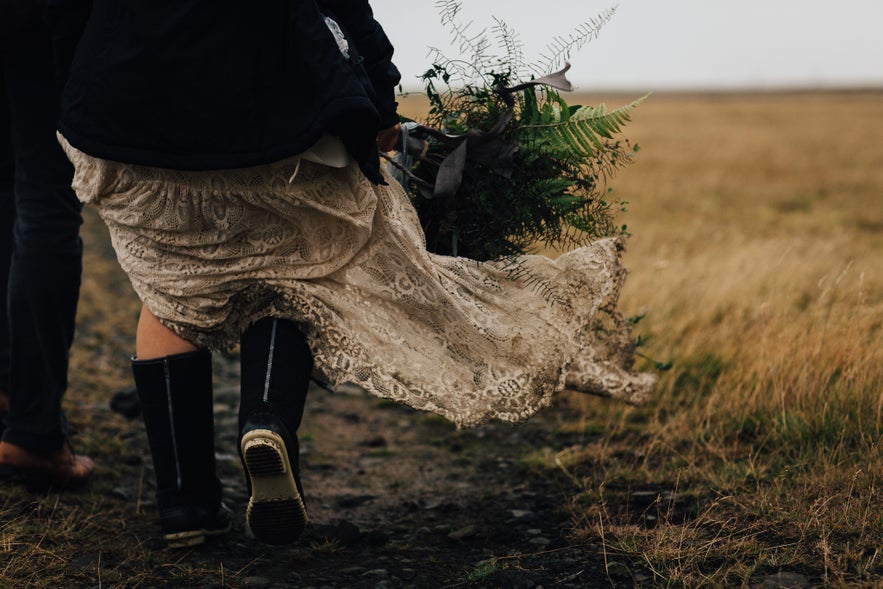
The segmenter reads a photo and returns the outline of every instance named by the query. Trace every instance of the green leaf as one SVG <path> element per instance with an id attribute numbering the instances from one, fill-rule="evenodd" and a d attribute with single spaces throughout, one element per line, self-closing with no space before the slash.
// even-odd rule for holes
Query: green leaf
<path id="1" fill-rule="evenodd" d="M 621 131 L 625 124 L 630 121 L 630 113 L 647 98 L 644 96 L 609 113 L 603 104 L 596 106 L 584 106 L 575 111 L 569 118 L 560 121 L 533 125 L 525 125 L 524 130 L 529 133 L 534 133 L 536 137 L 546 141 L 555 148 L 568 149 L 573 155 L 587 157 L 605 149 L 603 139 L 610 139 Z"/>

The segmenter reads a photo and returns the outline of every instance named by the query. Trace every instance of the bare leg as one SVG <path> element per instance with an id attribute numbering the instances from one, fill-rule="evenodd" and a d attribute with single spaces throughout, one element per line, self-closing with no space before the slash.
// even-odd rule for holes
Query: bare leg
<path id="1" fill-rule="evenodd" d="M 173 355 L 193 352 L 199 349 L 194 344 L 180 337 L 160 322 L 152 312 L 144 304 L 140 315 L 136 335 L 136 356 L 138 360 L 149 360 Z"/>

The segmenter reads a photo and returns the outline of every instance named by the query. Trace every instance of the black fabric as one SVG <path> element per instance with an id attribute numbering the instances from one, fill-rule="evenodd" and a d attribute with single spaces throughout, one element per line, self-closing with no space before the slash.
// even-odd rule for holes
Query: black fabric
<path id="1" fill-rule="evenodd" d="M 259 413 L 277 415 L 291 435 L 295 435 L 301 423 L 313 366 L 313 358 L 305 337 L 293 322 L 274 318 L 267 318 L 257 321 L 242 334 L 240 347 L 241 361 L 241 398 L 239 414 L 240 432 L 250 416 Z"/>
<path id="2" fill-rule="evenodd" d="M 6 39 L 13 35 L 18 33 L 21 29 L 27 27 L 40 18 L 41 11 L 39 2 L 32 0 L 4 0 L 0 7 L 0 39 Z"/>
<path id="3" fill-rule="evenodd" d="M 352 0 L 318 0 L 321 11 L 336 20 L 341 26 L 364 60 L 364 66 L 372 87 L 375 93 L 374 99 L 379 111 L 381 129 L 390 127 L 399 122 L 394 88 L 400 82 L 400 75 L 392 62 L 394 49 L 381 26 L 373 17 L 373 13 L 368 2 L 352 2 Z M 359 57 L 353 57 L 357 62 Z"/>
<path id="4" fill-rule="evenodd" d="M 55 131 L 58 117 L 61 69 L 57 68 L 59 56 L 46 23 L 37 16 L 0 40 L 0 299 L 3 305 L 0 315 L 0 389 L 10 392 L 10 407 L 2 439 L 33 450 L 54 450 L 61 447 L 66 438 L 66 423 L 60 406 L 67 387 L 68 353 L 73 340 L 83 252 L 78 230 L 82 222 L 81 206 L 70 186 L 73 170 L 56 140 Z"/>
<path id="5" fill-rule="evenodd" d="M 91 0 L 42 0 L 43 5 L 43 17 L 51 33 L 52 39 L 53 54 L 57 80 L 61 85 L 66 81 L 77 45 L 82 34 L 91 11 Z"/>
<path id="6" fill-rule="evenodd" d="M 325 130 L 340 135 L 369 178 L 381 183 L 375 138 L 379 128 L 396 123 L 394 90 L 400 76 L 390 61 L 393 48 L 374 18 L 367 0 L 333 1 L 284 1 L 242 2 L 238 0 L 95 0 L 91 17 L 75 58 L 65 96 L 60 130 L 75 147 L 91 155 L 111 160 L 175 169 L 215 169 L 244 167 L 272 162 L 307 150 Z M 325 23 L 319 5 L 336 16 L 351 36 L 352 54 L 346 60 Z"/>
<path id="7" fill-rule="evenodd" d="M 216 475 L 211 354 L 207 350 L 142 361 L 136 359 L 132 360 L 132 370 L 155 470 L 157 503 L 160 509 L 192 505 L 219 507 L 221 499 L 221 484 Z"/>

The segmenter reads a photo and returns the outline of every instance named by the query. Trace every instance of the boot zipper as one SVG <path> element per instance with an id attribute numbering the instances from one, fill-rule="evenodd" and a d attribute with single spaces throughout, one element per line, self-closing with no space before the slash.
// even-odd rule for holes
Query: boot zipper
<path id="1" fill-rule="evenodd" d="M 273 319 L 271 334 L 265 381 L 265 385 L 263 399 L 263 403 L 269 403 L 268 399 L 271 376 L 274 355 L 277 324 L 277 319 Z"/>
<path id="2" fill-rule="evenodd" d="M 182 478 L 175 428 L 175 422 L 172 401 L 171 378 L 169 360 L 167 357 L 163 359 L 163 368 L 167 398 L 167 405 L 169 420 L 171 425 L 170 430 L 173 454 L 175 459 L 176 477 L 176 483 L 178 492 L 182 489 Z"/>

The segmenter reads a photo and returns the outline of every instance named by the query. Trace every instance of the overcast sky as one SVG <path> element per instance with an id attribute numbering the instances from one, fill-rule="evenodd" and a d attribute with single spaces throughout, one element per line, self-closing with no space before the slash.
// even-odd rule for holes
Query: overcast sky
<path id="1" fill-rule="evenodd" d="M 615 6 L 616 13 L 596 38 L 572 56 L 569 76 L 579 90 L 659 91 L 669 89 L 835 87 L 883 87 L 883 0 L 614 0 L 556 0 L 527 2 L 508 0 L 463 0 L 461 24 L 472 22 L 470 32 L 492 27 L 497 16 L 518 33 L 528 62 L 538 61 L 555 35 L 568 35 L 576 26 Z M 419 89 L 418 75 L 429 67 L 428 47 L 438 47 L 450 58 L 460 57 L 447 30 L 442 26 L 435 0 L 372 0 L 373 11 L 396 46 L 396 59 L 406 88 Z"/>

